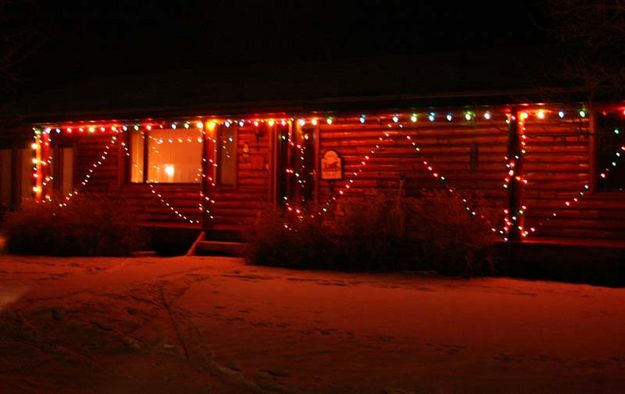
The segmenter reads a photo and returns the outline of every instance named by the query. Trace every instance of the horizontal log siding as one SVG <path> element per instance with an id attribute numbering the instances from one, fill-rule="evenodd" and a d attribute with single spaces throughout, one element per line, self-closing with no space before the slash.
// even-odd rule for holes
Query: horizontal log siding
<path id="1" fill-rule="evenodd" d="M 622 193 L 594 193 L 584 190 L 584 185 L 591 185 L 589 145 L 589 119 L 555 119 L 526 122 L 527 152 L 525 157 L 524 172 L 528 182 L 525 189 L 525 203 L 528 208 L 526 219 L 526 227 L 536 227 L 535 237 L 607 239 L 625 240 L 625 199 Z M 575 203 L 572 198 L 579 197 L 580 190 L 587 194 Z M 570 208 L 565 205 L 566 200 L 571 203 Z"/>
<path id="2" fill-rule="evenodd" d="M 120 183 L 119 174 L 120 166 L 123 161 L 121 152 L 122 148 L 120 144 L 123 140 L 119 137 L 114 145 L 110 145 L 112 137 L 112 134 L 107 134 L 81 135 L 74 137 L 67 136 L 56 140 L 54 135 L 52 135 L 52 143 L 54 147 L 55 142 L 61 142 L 65 145 L 73 145 L 75 148 L 75 173 L 74 178 L 75 186 L 81 191 L 96 193 L 101 193 L 117 190 Z M 80 183 L 98 161 L 103 162 L 93 172 L 86 186 L 82 186 Z M 106 160 L 100 160 L 108 144 L 110 147 Z"/>
<path id="3" fill-rule="evenodd" d="M 404 194 L 412 197 L 422 189 L 441 189 L 444 185 L 429 172 L 423 164 L 424 160 L 434 167 L 437 173 L 446 177 L 449 185 L 457 189 L 460 195 L 479 197 L 492 213 L 498 214 L 503 211 L 506 195 L 502 186 L 503 182 L 507 144 L 507 127 L 504 116 L 494 116 L 489 120 L 479 118 L 471 121 L 457 120 L 451 122 L 440 120 L 432 122 L 420 119 L 415 123 L 403 121 L 401 128 L 393 122 L 368 122 L 362 124 L 356 120 L 349 122 L 336 122 L 332 125 L 320 125 L 320 154 L 330 149 L 338 151 L 342 158 L 345 179 L 352 178 L 353 171 L 364 170 L 356 178 L 348 195 L 372 193 L 376 189 L 397 193 L 401 176 L 405 176 Z M 321 180 L 319 202 L 324 203 L 330 196 L 329 182 Z M 362 160 L 377 143 L 382 147 L 371 158 L 364 167 L 359 166 Z M 471 168 L 471 148 L 475 144 L 478 149 L 478 165 Z M 414 142 L 422 150 L 417 153 L 410 142 Z M 388 133 L 391 138 L 385 138 L 383 133 Z M 339 180 L 336 187 L 345 184 Z"/>
<path id="4" fill-rule="evenodd" d="M 270 165 L 269 140 L 271 133 L 259 126 L 260 135 L 257 139 L 257 127 L 245 126 L 238 130 L 237 179 L 235 187 L 214 187 L 212 198 L 216 201 L 212 207 L 214 230 L 242 231 L 253 219 L 268 201 L 271 182 L 269 167 Z M 81 190 L 100 193 L 104 192 L 117 193 L 138 213 L 142 222 L 151 225 L 187 226 L 199 228 L 199 224 L 190 223 L 178 217 L 152 193 L 149 185 L 128 183 L 125 176 L 126 156 L 119 142 L 110 151 L 105 163 L 95 170 L 87 187 L 80 187 Z M 165 201 L 191 220 L 200 220 L 200 184 L 161 184 L 153 184 L 155 192 L 160 193 Z M 110 141 L 111 135 L 85 135 L 66 137 L 64 143 L 70 138 L 76 148 L 77 154 L 76 180 L 81 181 L 93 164 L 98 161 L 106 144 Z M 248 153 L 243 153 L 246 144 Z M 201 160 L 198 156 L 198 167 Z"/>
<path id="5" fill-rule="evenodd" d="M 320 157 L 328 149 L 336 150 L 342 156 L 345 179 L 360 168 L 360 162 L 377 143 L 383 148 L 373 155 L 355 181 L 349 194 L 367 194 L 379 189 L 397 193 L 400 176 L 405 176 L 405 194 L 414 196 L 420 188 L 441 188 L 442 184 L 431 176 L 422 163 L 425 159 L 463 195 L 481 195 L 489 206 L 500 216 L 507 201 L 506 190 L 502 187 L 506 172 L 505 163 L 508 129 L 504 117 L 494 112 L 491 121 L 480 118 L 471 121 L 457 120 L 448 122 L 441 118 L 433 123 L 420 118 L 415 124 L 402 119 L 403 128 L 391 122 L 368 121 L 363 125 L 355 118 L 348 119 L 336 118 L 331 126 L 322 121 L 319 126 Z M 591 193 L 569 208 L 564 207 L 564 201 L 573 199 L 590 182 L 588 120 L 549 119 L 539 120 L 527 119 L 525 132 L 527 139 L 524 173 L 528 181 L 524 191 L 524 203 L 527 207 L 525 226 L 537 228 L 533 238 L 556 238 L 625 239 L 625 203 L 622 193 Z M 237 180 L 235 188 L 217 187 L 213 190 L 213 225 L 215 230 L 243 230 L 269 200 L 271 184 L 270 130 L 246 125 L 239 129 L 237 143 Z M 147 185 L 126 183 L 124 167 L 127 160 L 121 146 L 117 144 L 110 152 L 106 162 L 94 172 L 86 190 L 96 192 L 118 192 L 141 213 L 142 221 L 156 225 L 190 225 L 177 217 L 153 195 Z M 184 215 L 199 221 L 200 184 L 157 184 L 155 189 Z M 77 155 L 76 181 L 81 181 L 90 167 L 99 158 L 111 135 L 69 136 L 75 144 Z M 320 180 L 318 200 L 322 204 L 330 198 L 329 182 Z M 478 166 L 471 169 L 470 152 L 473 144 L 478 146 Z M 417 153 L 407 139 L 407 134 L 422 149 Z M 343 185 L 345 181 L 337 181 L 336 187 Z M 550 217 L 553 211 L 557 212 L 557 218 Z M 388 133 L 391 138 L 378 139 Z"/>
<path id="6" fill-rule="evenodd" d="M 188 227 L 199 228 L 199 224 L 188 222 L 177 216 L 166 206 L 159 199 L 151 190 L 149 186 L 145 184 L 125 184 L 120 188 L 120 193 L 124 198 L 135 210 L 138 214 L 143 224 L 158 226 Z M 200 184 L 154 184 L 154 190 L 163 197 L 162 198 L 183 215 L 194 221 L 200 220 L 199 202 L 200 202 Z"/>
<path id="7" fill-rule="evenodd" d="M 240 231 L 246 228 L 269 201 L 269 194 L 271 186 L 271 174 L 270 170 L 271 162 L 270 145 L 269 140 L 272 135 L 268 127 L 261 125 L 257 127 L 250 125 L 238 128 L 237 139 L 237 176 L 235 188 L 221 187 L 217 186 L 213 191 L 215 203 L 213 207 L 213 230 L 229 230 Z"/>
<path id="8" fill-rule="evenodd" d="M 174 215 L 157 199 L 153 195 L 147 185 L 126 183 L 125 169 L 127 157 L 121 143 L 125 139 L 121 136 L 109 151 L 107 158 L 100 167 L 94 170 L 87 186 L 82 186 L 80 183 L 101 157 L 106 145 L 110 143 L 112 135 L 108 134 L 84 135 L 69 135 L 65 134 L 58 137 L 52 135 L 53 145 L 74 146 L 76 152 L 75 185 L 80 192 L 85 192 L 109 195 L 113 198 L 123 197 L 123 201 L 136 211 L 141 222 L 150 223 L 170 223 L 178 225 L 185 223 Z M 158 185 L 157 188 L 172 205 L 179 207 L 183 214 L 198 214 L 197 201 L 193 213 L 188 207 L 190 193 L 181 195 L 177 187 L 173 187 L 169 185 Z M 199 186 L 197 186 L 198 192 L 195 196 L 196 200 L 199 195 Z"/>

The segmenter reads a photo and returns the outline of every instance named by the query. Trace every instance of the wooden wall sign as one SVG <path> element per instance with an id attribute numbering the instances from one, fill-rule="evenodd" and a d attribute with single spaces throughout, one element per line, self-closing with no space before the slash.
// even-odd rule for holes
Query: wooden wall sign
<path id="1" fill-rule="evenodd" d="M 321 162 L 321 180 L 338 180 L 342 179 L 342 159 L 336 151 L 332 150 L 327 150 L 323 155 Z"/>

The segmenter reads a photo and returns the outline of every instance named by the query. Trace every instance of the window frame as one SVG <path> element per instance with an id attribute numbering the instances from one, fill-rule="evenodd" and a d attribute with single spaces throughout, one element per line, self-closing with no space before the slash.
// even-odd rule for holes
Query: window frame
<path id="1" fill-rule="evenodd" d="M 128 132 L 125 139 L 126 146 L 128 147 L 129 154 L 126 158 L 126 173 L 125 179 L 127 184 L 134 185 L 172 185 L 176 186 L 187 185 L 196 185 L 201 186 L 202 180 L 198 182 L 148 182 L 149 158 L 149 145 L 148 141 L 151 130 L 142 130 L 140 133 L 145 136 L 142 152 L 143 164 L 143 172 L 142 180 L 138 182 L 132 181 L 132 158 L 133 153 L 131 141 L 132 135 L 132 131 Z M 213 167 L 214 187 L 219 189 L 232 190 L 238 188 L 238 157 L 239 151 L 238 147 L 239 133 L 239 128 L 236 124 L 229 127 L 233 130 L 234 146 L 233 154 L 234 166 L 234 179 L 232 185 L 221 185 L 219 182 L 219 162 L 217 168 Z M 205 134 L 200 132 L 203 139 L 201 153 L 207 148 L 207 158 L 217 161 L 220 156 L 219 145 L 211 147 L 212 144 L 206 144 L 208 138 Z M 216 126 L 216 141 L 219 141 L 223 124 Z M 198 165 L 202 163 L 203 154 L 198 157 Z"/>
<path id="2" fill-rule="evenodd" d="M 232 155 L 233 165 L 233 172 L 234 172 L 232 184 L 221 184 L 220 181 L 221 175 L 220 171 L 221 163 L 219 162 L 223 152 L 220 148 L 219 140 L 221 140 L 222 132 L 226 127 L 222 125 L 217 126 L 216 135 L 216 145 L 213 151 L 214 156 L 213 160 L 217 163 L 217 167 L 214 167 L 214 171 L 213 173 L 215 181 L 214 183 L 216 188 L 220 189 L 229 190 L 238 189 L 238 147 L 239 125 L 233 124 L 227 128 L 233 131 L 233 147 L 234 147 Z M 209 158 L 211 156 L 209 151 Z"/>
<path id="3" fill-rule="evenodd" d="M 71 149 L 72 161 L 71 173 L 72 173 L 70 192 L 76 188 L 78 180 L 77 178 L 78 166 L 78 147 L 76 142 L 72 141 L 62 141 L 53 147 L 52 154 L 53 159 L 52 172 L 53 181 L 52 182 L 52 188 L 54 192 L 60 195 L 66 195 L 63 191 L 63 187 L 66 180 L 64 176 L 65 164 L 65 159 L 63 156 L 63 149 Z"/>

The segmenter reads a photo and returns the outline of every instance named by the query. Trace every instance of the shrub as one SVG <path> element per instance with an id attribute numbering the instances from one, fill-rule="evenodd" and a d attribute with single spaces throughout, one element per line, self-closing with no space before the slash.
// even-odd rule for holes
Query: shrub
<path id="1" fill-rule="evenodd" d="M 412 200 L 410 217 L 414 231 L 413 237 L 420 247 L 421 260 L 424 264 L 441 273 L 448 275 L 457 275 L 470 276 L 492 272 L 494 270 L 492 258 L 494 239 L 491 228 L 493 222 L 494 212 L 479 198 L 473 199 L 470 204 L 480 213 L 472 216 L 467 210 L 464 203 L 456 196 L 452 195 L 447 191 L 424 191 L 419 198 Z"/>
<path id="2" fill-rule="evenodd" d="M 401 209 L 397 207 L 395 201 L 382 194 L 377 194 L 366 199 L 355 199 L 344 201 L 341 205 L 335 218 L 329 217 L 320 218 L 304 215 L 301 219 L 290 213 L 282 212 L 274 208 L 269 208 L 262 212 L 246 237 L 248 243 L 247 258 L 250 263 L 266 265 L 353 271 L 374 271 L 399 269 L 402 259 L 408 257 L 411 251 L 401 224 L 403 220 Z"/>
<path id="3" fill-rule="evenodd" d="M 67 207 L 61 208 L 56 204 L 26 203 L 20 210 L 8 214 L 3 227 L 7 240 L 7 250 L 12 253 L 23 254 L 77 256 L 120 256 L 129 254 L 144 247 L 147 240 L 146 234 L 138 227 L 136 216 L 121 200 L 114 197 L 82 194 L 73 198 Z"/>
<path id="4" fill-rule="evenodd" d="M 370 271 L 402 269 L 413 257 L 413 246 L 407 237 L 405 227 L 406 216 L 405 201 L 384 193 L 377 193 L 362 199 L 351 199 L 343 202 L 340 206 L 333 231 L 333 236 L 336 240 L 338 254 L 337 259 L 341 264 L 340 268 L 350 270 L 366 270 Z"/>
<path id="5" fill-rule="evenodd" d="M 303 220 L 272 207 L 267 207 L 262 211 L 246 236 L 247 244 L 246 256 L 248 261 L 253 264 L 259 264 L 273 266 L 287 266 L 297 268 L 314 268 L 331 267 L 332 258 L 334 253 L 334 245 L 326 231 L 321 220 L 307 217 Z"/>
<path id="6" fill-rule="evenodd" d="M 248 235 L 248 260 L 254 264 L 258 264 L 299 268 L 323 268 L 354 271 L 434 270 L 447 275 L 458 275 L 471 276 L 492 271 L 492 252 L 493 238 L 489 223 L 490 211 L 482 206 L 479 213 L 486 218 L 470 215 L 462 202 L 445 191 L 424 192 L 417 198 L 402 198 L 382 193 L 376 193 L 365 198 L 342 201 L 333 218 L 329 216 L 323 221 L 317 217 L 304 216 L 300 219 L 275 209 L 268 209 L 261 214 Z M 477 205 L 483 205 L 479 199 L 473 202 Z"/>

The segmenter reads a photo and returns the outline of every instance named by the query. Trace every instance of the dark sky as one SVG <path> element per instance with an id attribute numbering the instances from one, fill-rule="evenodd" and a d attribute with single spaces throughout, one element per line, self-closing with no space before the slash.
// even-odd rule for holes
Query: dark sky
<path id="1" fill-rule="evenodd" d="M 247 63 L 281 63 L 335 60 L 354 57 L 420 53 L 464 49 L 543 44 L 545 39 L 541 2 L 533 1 L 454 2 L 450 1 L 347 0 L 321 1 L 275 0 L 253 1 L 220 0 L 120 1 L 72 0 L 42 1 L 30 0 L 27 11 L 21 15 L 27 17 L 27 24 L 38 32 L 41 45 L 29 59 L 17 70 L 19 78 L 14 90 L 22 92 L 41 89 L 79 80 L 119 74 L 128 74 Z"/>

